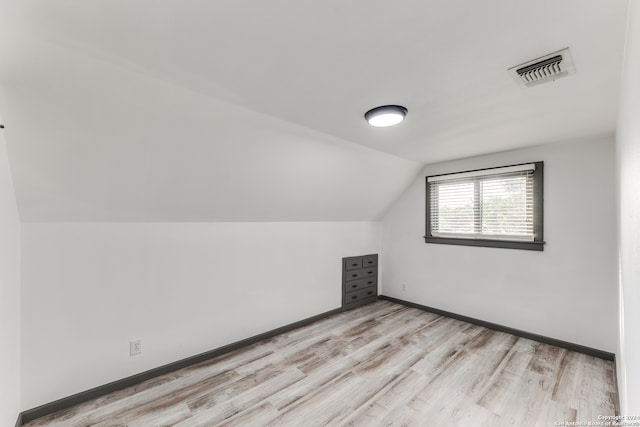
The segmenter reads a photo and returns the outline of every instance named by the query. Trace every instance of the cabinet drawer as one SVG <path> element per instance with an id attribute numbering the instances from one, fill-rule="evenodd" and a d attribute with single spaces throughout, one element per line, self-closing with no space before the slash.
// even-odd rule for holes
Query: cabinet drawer
<path id="1" fill-rule="evenodd" d="M 364 268 L 360 269 L 352 270 L 345 272 L 345 281 L 349 281 L 369 277 L 377 277 L 377 267 L 373 267 L 369 268 Z"/>
<path id="2" fill-rule="evenodd" d="M 377 266 L 378 262 L 378 256 L 376 255 L 370 255 L 362 257 L 362 268 Z"/>
<path id="3" fill-rule="evenodd" d="M 363 267 L 362 262 L 362 257 L 353 257 L 349 258 L 345 258 L 344 261 L 344 269 L 348 271 L 349 270 L 360 269 Z"/>
<path id="4" fill-rule="evenodd" d="M 375 297 L 377 294 L 377 290 L 374 286 L 369 288 L 366 288 L 358 291 L 347 293 L 345 296 L 345 304 L 347 304 L 362 300 L 368 298 Z"/>
<path id="5" fill-rule="evenodd" d="M 371 277 L 367 278 L 350 281 L 345 283 L 345 292 L 352 292 L 368 287 L 372 287 L 377 290 L 377 277 Z"/>

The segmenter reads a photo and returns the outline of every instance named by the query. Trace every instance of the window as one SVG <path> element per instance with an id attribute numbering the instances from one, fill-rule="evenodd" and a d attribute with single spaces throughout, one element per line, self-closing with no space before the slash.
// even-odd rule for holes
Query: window
<path id="1" fill-rule="evenodd" d="M 427 177 L 426 190 L 426 243 L 435 243 L 534 250 L 543 251 L 543 162 L 525 164 L 434 176 Z"/>

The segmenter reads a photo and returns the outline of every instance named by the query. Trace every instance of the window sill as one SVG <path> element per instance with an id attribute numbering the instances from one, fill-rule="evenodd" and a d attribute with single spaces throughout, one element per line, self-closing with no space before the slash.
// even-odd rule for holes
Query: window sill
<path id="1" fill-rule="evenodd" d="M 477 239 L 452 238 L 438 237 L 432 237 L 424 236 L 425 240 L 425 243 L 429 243 L 455 245 L 471 246 L 488 247 L 499 248 L 516 249 L 538 251 L 544 251 L 544 242 L 534 241 L 513 241 L 499 240 Z"/>

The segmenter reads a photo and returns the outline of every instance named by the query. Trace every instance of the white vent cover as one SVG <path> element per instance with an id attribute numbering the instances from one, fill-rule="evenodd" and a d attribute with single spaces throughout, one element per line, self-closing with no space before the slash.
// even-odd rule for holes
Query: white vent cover
<path id="1" fill-rule="evenodd" d="M 517 82 L 528 87 L 557 79 L 575 73 L 575 68 L 568 48 L 560 50 L 513 67 L 508 70 Z"/>

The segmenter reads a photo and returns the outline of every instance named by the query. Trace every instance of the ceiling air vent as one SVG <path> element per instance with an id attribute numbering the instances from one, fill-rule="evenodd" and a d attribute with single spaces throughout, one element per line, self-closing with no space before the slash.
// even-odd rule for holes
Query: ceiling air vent
<path id="1" fill-rule="evenodd" d="M 568 48 L 546 55 L 516 66 L 509 69 L 509 71 L 517 82 L 528 87 L 557 79 L 575 73 L 573 62 Z"/>

